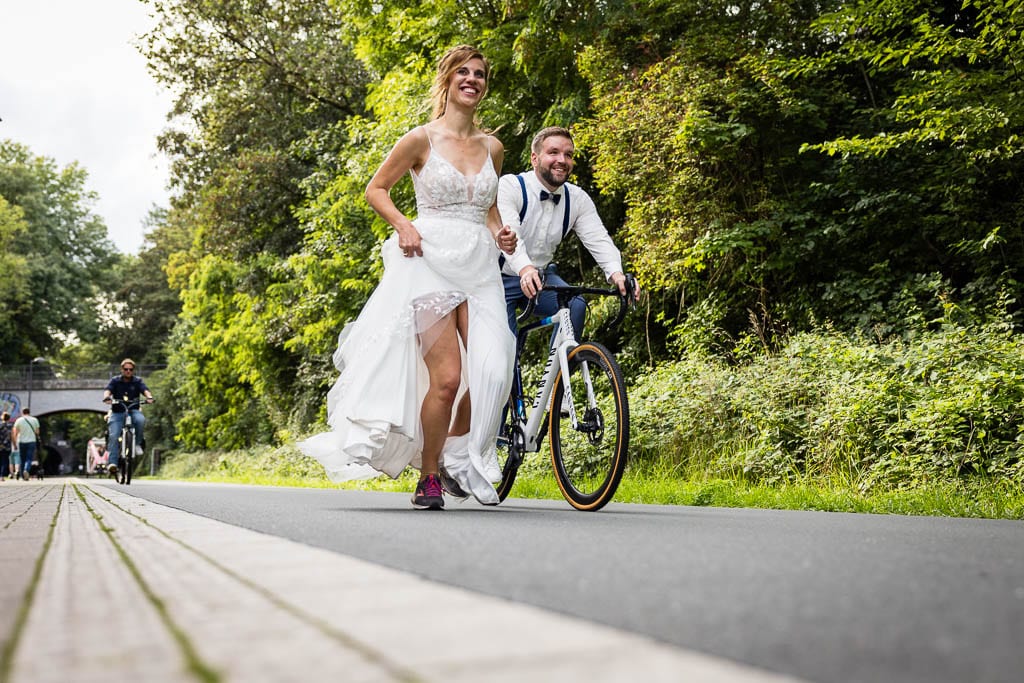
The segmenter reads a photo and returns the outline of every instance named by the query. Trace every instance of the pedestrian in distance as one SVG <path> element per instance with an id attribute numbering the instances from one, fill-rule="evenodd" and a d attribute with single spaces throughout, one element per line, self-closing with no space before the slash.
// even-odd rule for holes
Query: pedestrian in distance
<path id="1" fill-rule="evenodd" d="M 409 131 L 396 144 L 368 184 L 365 195 L 369 204 L 395 231 L 382 247 L 385 274 L 358 317 L 343 330 L 333 359 L 341 374 L 328 395 L 328 422 L 332 429 L 298 445 L 303 452 L 319 460 L 334 481 L 386 474 L 396 478 L 409 464 L 421 471 L 411 502 L 416 509 L 442 509 L 444 504 L 438 470 L 443 466 L 483 504 L 499 503 L 492 482 L 497 464 L 495 442 L 501 410 L 510 387 L 515 343 L 506 326 L 501 278 L 494 265 L 501 250 L 511 256 L 517 240 L 513 231 L 501 223 L 495 201 L 504 151 L 501 142 L 478 123 L 477 109 L 489 86 L 490 68 L 484 56 L 472 46 L 460 45 L 448 51 L 440 60 L 431 94 L 432 120 Z M 415 190 L 417 217 L 411 220 L 393 204 L 389 190 L 408 172 Z M 459 394 L 468 394 L 471 415 L 457 430 L 450 419 Z"/>
<path id="2" fill-rule="evenodd" d="M 12 448 L 15 444 L 20 455 L 20 472 L 24 480 L 28 481 L 32 465 L 35 459 L 39 439 L 40 425 L 38 419 L 31 415 L 29 407 L 23 407 L 21 416 L 14 423 L 11 436 Z"/>
<path id="3" fill-rule="evenodd" d="M 10 421 L 11 415 L 5 411 L 0 416 L 0 465 L 2 465 L 2 471 L 0 471 L 0 480 L 8 478 L 15 478 L 15 452 L 12 448 L 12 430 L 13 426 Z M 17 458 L 20 466 L 20 457 Z"/>

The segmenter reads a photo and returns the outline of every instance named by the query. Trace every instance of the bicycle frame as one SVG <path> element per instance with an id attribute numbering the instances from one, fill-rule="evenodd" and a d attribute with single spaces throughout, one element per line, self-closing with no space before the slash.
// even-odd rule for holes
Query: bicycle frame
<path id="1" fill-rule="evenodd" d="M 521 328 L 518 333 L 514 383 L 516 399 L 515 416 L 523 432 L 523 450 L 527 452 L 535 452 L 539 450 L 543 434 L 541 429 L 546 410 L 542 409 L 549 405 L 552 389 L 556 375 L 561 371 L 564 377 L 569 378 L 568 353 L 578 345 L 572 325 L 568 306 L 561 306 L 556 313 Z M 535 329 L 551 326 L 557 323 L 558 327 L 546 361 L 545 369 L 528 417 L 525 412 L 524 396 L 519 358 L 527 335 Z M 572 401 L 571 392 L 566 392 L 572 426 L 577 427 L 576 411 Z M 592 390 L 588 389 L 588 395 L 592 394 Z"/>
<path id="2" fill-rule="evenodd" d="M 122 429 L 120 438 L 123 445 L 124 441 L 124 436 L 128 431 L 134 435 L 135 431 L 134 422 L 130 410 L 126 415 Z M 122 449 L 122 456 L 125 454 Z M 134 452 L 130 455 L 134 456 Z"/>
<path id="3" fill-rule="evenodd" d="M 574 430 L 579 426 L 577 410 L 572 397 L 568 355 L 579 343 L 571 321 L 569 299 L 578 294 L 610 294 L 608 290 L 593 288 L 567 287 L 549 287 L 557 293 L 559 307 L 555 314 L 520 327 L 518 332 L 513 384 L 513 392 L 516 398 L 515 420 L 522 430 L 521 450 L 525 452 L 538 452 L 545 434 L 544 419 L 547 412 L 543 407 L 550 407 L 551 394 L 556 376 L 561 372 L 566 388 L 562 395 Z M 543 374 L 528 417 L 525 412 L 524 391 L 519 360 L 527 337 L 533 330 L 555 325 L 559 325 L 551 345 Z M 592 407 L 596 401 L 587 366 L 582 367 L 582 377 L 585 385 L 588 404 Z M 527 318 L 533 307 L 529 307 L 520 317 L 520 321 Z M 616 321 L 620 320 L 626 311 L 623 304 Z"/>

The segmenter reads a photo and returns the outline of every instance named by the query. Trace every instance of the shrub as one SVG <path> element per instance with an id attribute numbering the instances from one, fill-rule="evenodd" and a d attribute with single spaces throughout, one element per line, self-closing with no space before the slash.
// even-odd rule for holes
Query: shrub
<path id="1" fill-rule="evenodd" d="M 904 487 L 927 481 L 981 475 L 1023 482 L 1021 458 L 1024 435 L 1021 412 L 1024 401 L 1024 340 L 995 325 L 947 325 L 935 332 L 923 333 L 914 339 L 877 342 L 824 330 L 796 335 L 777 351 L 733 365 L 718 357 L 693 357 L 661 366 L 640 379 L 631 390 L 634 457 L 637 463 L 666 462 L 692 476 L 741 475 L 753 481 L 772 483 L 809 478 L 853 480 L 864 490 L 880 485 Z"/>

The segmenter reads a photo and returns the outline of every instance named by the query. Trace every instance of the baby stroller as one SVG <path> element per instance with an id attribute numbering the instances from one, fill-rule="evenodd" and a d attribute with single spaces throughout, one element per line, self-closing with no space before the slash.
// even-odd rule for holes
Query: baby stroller
<path id="1" fill-rule="evenodd" d="M 38 460 L 34 460 L 28 468 L 29 478 L 35 478 L 39 480 L 43 479 L 44 470 L 41 464 Z"/>
<path id="2" fill-rule="evenodd" d="M 96 475 L 101 476 L 105 476 L 108 470 L 109 454 L 106 437 L 96 437 L 89 440 L 87 447 L 86 469 L 85 472 L 87 477 Z"/>

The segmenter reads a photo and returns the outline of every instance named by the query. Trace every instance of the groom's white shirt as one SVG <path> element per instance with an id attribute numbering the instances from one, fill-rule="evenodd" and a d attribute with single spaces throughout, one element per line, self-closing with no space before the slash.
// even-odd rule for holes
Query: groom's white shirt
<path id="1" fill-rule="evenodd" d="M 563 227 L 565 223 L 565 212 L 568 204 L 568 231 L 574 231 L 602 269 L 607 280 L 614 272 L 622 272 L 621 255 L 601 221 L 593 201 L 586 192 L 579 187 L 567 182 L 553 194 L 560 195 L 569 192 L 569 202 L 562 197 L 557 205 L 551 200 L 541 201 L 540 192 L 545 189 L 533 169 L 519 174 L 525 184 L 527 199 L 526 211 L 520 222 L 523 199 L 522 187 L 514 174 L 503 175 L 499 180 L 497 206 L 503 224 L 507 224 L 517 232 L 518 242 L 515 252 L 507 257 L 501 271 L 508 275 L 519 275 L 520 270 L 530 264 L 542 270 L 553 260 L 556 249 L 563 239 Z"/>

